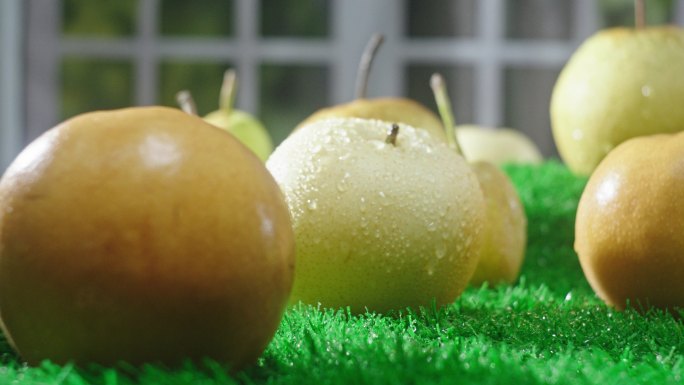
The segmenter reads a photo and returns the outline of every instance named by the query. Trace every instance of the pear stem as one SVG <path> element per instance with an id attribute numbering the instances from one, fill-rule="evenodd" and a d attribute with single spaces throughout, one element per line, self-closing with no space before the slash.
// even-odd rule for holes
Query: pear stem
<path id="1" fill-rule="evenodd" d="M 455 124 L 454 115 L 451 106 L 451 102 L 446 87 L 444 79 L 441 74 L 435 73 L 431 76 L 430 83 L 443 124 L 445 131 L 448 145 L 461 155 L 463 155 L 461 148 L 455 135 Z"/>
<path id="2" fill-rule="evenodd" d="M 399 131 L 399 125 L 395 123 L 393 123 L 390 130 L 388 130 L 388 134 L 385 140 L 385 143 L 391 144 L 396 147 L 396 141 Z"/>
<path id="3" fill-rule="evenodd" d="M 229 69 L 224 72 L 223 82 L 220 90 L 219 105 L 219 109 L 223 110 L 228 116 L 232 111 L 237 88 L 237 77 L 235 69 Z"/>
<path id="4" fill-rule="evenodd" d="M 635 22 L 635 27 L 638 29 L 643 29 L 646 25 L 646 6 L 644 0 L 634 0 Z"/>
<path id="5" fill-rule="evenodd" d="M 370 70 L 373 61 L 380 46 L 384 42 L 384 37 L 382 34 L 376 33 L 370 39 L 367 44 L 361 57 L 357 72 L 355 96 L 356 99 L 364 99 L 367 94 L 367 89 Z"/>
<path id="6" fill-rule="evenodd" d="M 189 90 L 180 90 L 176 95 L 176 100 L 182 111 L 188 114 L 193 115 L 197 115 L 197 110 L 196 105 L 192 96 Z"/>

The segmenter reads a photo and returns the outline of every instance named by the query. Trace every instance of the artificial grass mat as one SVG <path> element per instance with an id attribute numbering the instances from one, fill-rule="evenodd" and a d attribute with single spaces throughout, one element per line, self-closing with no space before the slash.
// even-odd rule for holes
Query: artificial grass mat
<path id="1" fill-rule="evenodd" d="M 632 310 L 621 312 L 610 309 L 597 299 L 585 280 L 573 249 L 575 209 L 586 180 L 574 176 L 560 163 L 551 161 L 539 166 L 509 166 L 505 169 L 517 187 L 525 206 L 529 222 L 527 255 L 519 282 L 512 286 L 470 288 L 452 305 L 443 309 L 428 308 L 417 311 L 404 310 L 389 316 L 371 314 L 352 316 L 345 311 L 299 306 L 288 310 L 276 335 L 257 365 L 236 374 L 229 374 L 227 366 L 211 361 L 189 363 L 179 368 L 166 368 L 157 365 L 77 368 L 72 365 L 62 366 L 46 363 L 39 367 L 26 367 L 12 353 L 4 340 L 0 339 L 0 384 L 202 384 L 306 384 L 398 384 L 421 383 L 450 384 L 675 384 L 684 382 L 684 329 L 681 317 L 652 310 L 642 314 Z"/>

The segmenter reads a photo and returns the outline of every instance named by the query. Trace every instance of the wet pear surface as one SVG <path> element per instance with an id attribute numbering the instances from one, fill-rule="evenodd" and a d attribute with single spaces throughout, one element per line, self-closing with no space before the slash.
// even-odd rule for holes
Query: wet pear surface
<path id="1" fill-rule="evenodd" d="M 645 310 L 650 305 L 662 308 L 680 307 L 684 305 L 684 134 L 669 135 L 664 134 L 632 139 L 619 146 L 605 158 L 591 177 L 582 195 L 577 211 L 575 248 L 588 281 L 599 296 L 609 304 L 622 309 L 628 300 L 639 309 L 638 301 Z"/>
<path id="2" fill-rule="evenodd" d="M 423 130 L 401 124 L 395 145 L 385 143 L 390 124 L 380 121 L 356 119 L 334 119 L 320 121 L 301 128 L 280 145 L 268 161 L 267 166 L 283 190 L 292 215 L 297 247 L 297 262 L 292 300 L 332 307 L 350 306 L 356 312 L 368 309 L 378 311 L 430 305 L 434 298 L 438 304 L 450 303 L 460 294 L 474 270 L 481 241 L 481 230 L 484 219 L 484 202 L 476 177 L 462 157 Z"/>

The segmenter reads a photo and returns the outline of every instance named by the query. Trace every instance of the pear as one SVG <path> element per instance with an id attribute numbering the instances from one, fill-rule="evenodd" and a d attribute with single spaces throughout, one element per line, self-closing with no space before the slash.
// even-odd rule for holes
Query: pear
<path id="1" fill-rule="evenodd" d="M 169 365 L 208 358 L 229 363 L 234 370 L 253 364 L 274 335 L 286 305 L 293 279 L 294 241 L 288 210 L 278 187 L 263 163 L 234 137 L 194 116 L 166 107 L 141 107 L 83 114 L 62 123 L 33 141 L 12 163 L 0 181 L 0 319 L 3 333 L 22 358 L 35 365 L 47 359 L 57 363 L 102 364 L 159 362 Z"/>
<path id="2" fill-rule="evenodd" d="M 540 151 L 534 142 L 527 136 L 518 130 L 507 128 L 492 128 L 473 125 L 459 125 L 455 127 L 455 134 L 465 157 L 471 162 L 484 161 L 489 162 L 497 166 L 511 163 L 522 164 L 538 164 L 543 161 L 543 157 Z"/>
<path id="3" fill-rule="evenodd" d="M 439 117 L 429 109 L 416 101 L 406 98 L 386 97 L 370 99 L 366 97 L 368 78 L 373 59 L 384 38 L 379 34 L 375 34 L 370 39 L 361 59 L 357 75 L 356 94 L 356 99 L 350 102 L 318 110 L 299 124 L 295 130 L 318 120 L 336 117 L 352 117 L 370 119 L 378 119 L 392 123 L 397 122 L 424 129 L 437 138 L 442 140 L 446 139 Z"/>
<path id="4" fill-rule="evenodd" d="M 661 134 L 630 139 L 621 144 L 607 155 L 592 174 L 581 197 L 577 212 L 575 249 L 586 277 L 598 296 L 608 304 L 622 310 L 628 304 L 640 310 L 647 310 L 650 306 L 667 309 L 684 307 L 684 166 L 684 133 L 671 134 Z"/>
<path id="5" fill-rule="evenodd" d="M 385 313 L 394 310 L 452 303 L 465 288 L 477 264 L 485 215 L 483 197 L 475 174 L 460 155 L 424 130 L 405 125 L 358 118 L 331 118 L 310 123 L 292 134 L 278 146 L 266 164 L 283 191 L 291 213 L 297 247 L 297 263 L 291 300 L 333 308 L 348 307 L 354 313 L 369 311 Z"/>
<path id="6" fill-rule="evenodd" d="M 485 160 L 474 161 L 466 155 L 471 167 L 475 172 L 485 200 L 486 215 L 482 246 L 476 270 L 470 280 L 471 285 L 478 286 L 486 282 L 490 285 L 495 285 L 501 283 L 512 283 L 517 280 L 525 255 L 527 236 L 527 220 L 522 203 L 513 184 L 506 174 L 497 165 Z M 445 128 L 454 127 L 454 117 L 450 101 L 443 78 L 440 74 L 433 74 L 431 84 L 438 108 L 442 117 Z M 446 129 L 447 140 L 451 147 L 460 152 L 467 154 L 462 142 L 455 135 L 459 130 Z M 481 143 L 482 147 L 487 144 Z"/>
<path id="7" fill-rule="evenodd" d="M 602 159 L 616 146 L 628 139 L 639 136 L 660 133 L 672 133 L 684 129 L 684 111 L 681 107 L 681 102 L 684 98 L 684 79 L 681 75 L 684 68 L 684 29 L 673 26 L 664 27 L 616 28 L 600 31 L 584 42 L 572 56 L 563 69 L 554 87 L 550 105 L 551 123 L 555 142 L 562 159 L 573 172 L 580 175 L 590 175 Z"/>
<path id="8" fill-rule="evenodd" d="M 484 238 L 479 261 L 470 283 L 474 286 L 480 286 L 485 282 L 492 286 L 501 283 L 512 284 L 517 280 L 524 260 L 527 238 L 527 219 L 525 214 L 524 207 L 510 178 L 491 162 L 478 161 L 471 164 L 477 176 L 486 202 L 486 226 L 484 230 Z"/>
<path id="9" fill-rule="evenodd" d="M 273 142 L 267 130 L 261 122 L 253 116 L 243 111 L 233 109 L 235 95 L 237 88 L 237 77 L 234 70 L 230 69 L 224 73 L 224 78 L 220 92 L 219 105 L 219 109 L 209 113 L 203 118 L 208 122 L 232 134 L 258 156 L 262 161 L 266 160 L 273 150 Z M 181 91 L 177 96 L 178 102 L 185 111 L 192 114 L 197 114 L 196 110 L 189 91 Z"/>

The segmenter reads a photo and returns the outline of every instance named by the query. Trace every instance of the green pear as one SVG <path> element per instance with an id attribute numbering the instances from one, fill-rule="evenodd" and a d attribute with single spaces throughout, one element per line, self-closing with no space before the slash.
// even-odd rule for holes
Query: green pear
<path id="1" fill-rule="evenodd" d="M 209 123 L 225 130 L 232 134 L 256 154 L 262 161 L 266 160 L 273 150 L 273 145 L 272 140 L 267 130 L 260 121 L 251 115 L 245 112 L 237 110 L 228 111 L 224 109 L 219 109 L 204 116 L 205 121 Z"/>
<path id="2" fill-rule="evenodd" d="M 203 119 L 211 124 L 228 132 L 234 136 L 243 144 L 258 156 L 262 161 L 266 160 L 273 150 L 273 143 L 268 131 L 258 119 L 251 115 L 245 112 L 233 109 L 234 99 L 237 87 L 237 77 L 234 70 L 230 69 L 225 72 L 219 99 L 219 109 L 207 114 Z M 177 93 L 176 98 L 179 105 L 185 112 L 193 115 L 197 115 L 197 110 L 191 94 L 188 90 L 182 90 Z"/>
<path id="3" fill-rule="evenodd" d="M 647 27 L 639 29 L 617 28 L 600 31 L 584 42 L 572 56 L 562 71 L 554 87 L 550 104 L 551 124 L 556 145 L 563 160 L 574 173 L 588 176 L 611 150 L 629 138 L 658 133 L 671 133 L 684 129 L 684 109 L 680 106 L 684 97 L 684 29 L 672 26 L 660 27 Z"/>

